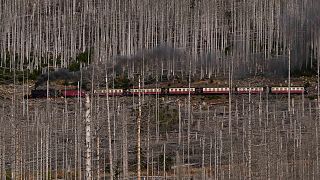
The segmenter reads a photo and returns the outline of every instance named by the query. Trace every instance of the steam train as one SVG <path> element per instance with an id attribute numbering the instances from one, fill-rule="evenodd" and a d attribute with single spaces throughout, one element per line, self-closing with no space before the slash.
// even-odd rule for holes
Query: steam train
<path id="1" fill-rule="evenodd" d="M 102 96 L 107 96 L 105 95 L 114 96 L 126 96 L 139 95 L 139 93 L 142 95 L 189 95 L 189 91 L 191 95 L 228 95 L 230 92 L 234 94 L 258 94 L 262 93 L 279 94 L 288 94 L 289 92 L 292 94 L 306 94 L 307 92 L 305 87 L 248 87 L 238 87 L 234 88 L 224 87 L 213 87 L 197 88 L 193 87 L 189 88 L 181 87 L 183 88 L 152 88 L 146 89 L 142 88 L 138 89 L 137 88 L 131 89 L 109 89 L 107 94 L 107 90 L 94 90 L 94 94 Z"/>
<path id="2" fill-rule="evenodd" d="M 292 94 L 307 94 L 307 91 L 305 87 L 238 87 L 234 88 L 224 87 L 203 87 L 205 88 L 197 87 L 193 87 L 189 88 L 183 87 L 173 87 L 171 88 L 148 88 L 116 89 L 102 89 L 94 90 L 94 95 L 101 96 L 123 96 L 146 95 L 188 95 L 189 93 L 192 95 L 228 95 L 229 93 L 238 94 L 260 94 L 264 93 L 275 94 L 288 94 L 289 92 Z M 87 92 L 80 90 L 60 90 L 51 89 L 47 90 L 32 90 L 29 98 L 63 97 L 67 98 L 74 97 L 84 97 Z"/>

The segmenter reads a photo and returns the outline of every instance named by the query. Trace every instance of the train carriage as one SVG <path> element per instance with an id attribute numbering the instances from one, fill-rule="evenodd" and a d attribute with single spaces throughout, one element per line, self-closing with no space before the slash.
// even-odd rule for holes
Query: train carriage
<path id="1" fill-rule="evenodd" d="M 128 93 L 132 95 L 139 95 L 139 91 L 141 94 L 142 96 L 142 94 L 147 95 L 152 95 L 161 94 L 161 88 L 150 88 L 148 89 L 129 89 Z"/>
<path id="2" fill-rule="evenodd" d="M 122 96 L 124 91 L 122 90 L 124 89 L 108 89 L 108 92 L 106 89 L 103 89 L 99 90 L 94 90 L 94 94 L 101 96 L 107 96 L 107 94 L 110 96 Z"/>
<path id="3" fill-rule="evenodd" d="M 181 94 L 181 95 L 185 94 L 189 94 L 189 90 L 190 92 L 190 94 L 195 94 L 196 92 L 196 88 L 169 88 L 169 90 L 168 94 L 174 94 L 178 95 Z"/>
<path id="4" fill-rule="evenodd" d="M 305 93 L 305 88 L 303 87 L 289 87 L 291 88 L 287 87 L 271 87 L 271 90 L 270 90 L 272 94 L 288 94 L 290 90 L 291 95 L 292 94 L 301 94 Z"/>
<path id="5" fill-rule="evenodd" d="M 237 93 L 240 94 L 250 94 L 248 93 L 253 94 L 258 94 L 263 93 L 264 89 L 263 87 L 239 87 L 237 88 L 236 89 Z"/>
<path id="6" fill-rule="evenodd" d="M 203 88 L 203 94 L 229 94 L 230 88 L 226 87 L 221 87 L 217 88 Z"/>
<path id="7" fill-rule="evenodd" d="M 84 91 L 80 90 L 62 90 L 61 93 L 63 97 L 76 97 L 80 96 L 81 97 L 85 97 L 85 93 L 86 94 Z"/>

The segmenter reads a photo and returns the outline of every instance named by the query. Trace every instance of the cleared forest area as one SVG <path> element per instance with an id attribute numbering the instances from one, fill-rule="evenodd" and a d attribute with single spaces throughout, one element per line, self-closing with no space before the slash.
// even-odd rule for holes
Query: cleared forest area
<path id="1" fill-rule="evenodd" d="M 315 0 L 142 0 L 0 0 L 0 179 L 198 179 L 320 179 L 319 145 L 320 111 L 319 105 L 320 16 L 320 1 Z M 310 94 L 300 94 L 271 95 L 267 92 L 241 95 L 230 91 L 228 95 L 214 96 L 193 95 L 178 96 L 157 95 L 145 96 L 140 93 L 134 96 L 97 96 L 92 92 L 97 88 L 107 89 L 118 87 L 124 88 L 133 85 L 137 88 L 168 86 L 171 82 L 184 86 L 202 85 L 209 86 L 215 85 L 233 88 L 237 86 L 309 86 Z M 66 80 L 59 85 L 73 81 L 73 87 L 89 89 L 85 97 L 30 99 L 23 97 L 38 87 L 49 90 L 55 80 Z"/>

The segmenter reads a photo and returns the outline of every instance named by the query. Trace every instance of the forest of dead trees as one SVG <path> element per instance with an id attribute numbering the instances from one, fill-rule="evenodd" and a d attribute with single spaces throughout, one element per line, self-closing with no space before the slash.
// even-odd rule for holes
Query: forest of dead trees
<path id="1" fill-rule="evenodd" d="M 0 179 L 125 179 L 145 177 L 149 179 L 275 179 L 320 179 L 319 151 L 319 76 L 315 101 L 300 95 L 276 96 L 267 94 L 234 96 L 231 92 L 228 97 L 193 97 L 189 96 L 175 97 L 144 96 L 132 97 L 98 97 L 91 95 L 85 98 L 23 99 L 31 87 L 27 78 L 32 72 L 45 73 L 50 69 L 55 69 L 75 67 L 74 71 L 85 68 L 81 73 L 87 73 L 92 87 L 99 81 L 104 83 L 106 89 L 115 82 L 113 78 L 120 75 L 139 78 L 139 87 L 143 88 L 146 76 L 156 79 L 163 77 L 186 77 L 190 83 L 192 77 L 205 78 L 226 77 L 230 88 L 234 78 L 251 75 L 288 75 L 288 85 L 290 86 L 291 72 L 319 74 L 320 38 L 320 17 L 317 12 L 320 7 L 320 1 L 312 0 L 279 1 L 275 0 L 162 0 L 112 0 L 108 1 L 96 0 L 0 0 L 0 83 L 11 82 L 12 90 L 9 97 L 0 97 Z M 211 99 L 226 102 L 210 104 Z M 23 78 L 20 84 L 17 80 L 21 74 Z M 84 82 L 79 81 L 78 88 Z"/>
<path id="2" fill-rule="evenodd" d="M 291 50 L 292 67 L 298 71 L 314 68 L 319 51 L 319 18 L 318 11 L 320 2 L 316 0 L 279 1 L 275 0 L 183 0 L 170 1 L 144 0 L 113 0 L 109 1 L 95 0 L 78 0 L 58 1 L 46 0 L 42 1 L 30 0 L 25 1 L 15 0 L 0 0 L 0 52 L 1 56 L 0 63 L 1 67 L 13 70 L 41 70 L 45 67 L 61 68 L 70 66 L 80 52 L 86 52 L 91 54 L 89 62 L 94 63 L 103 62 L 112 65 L 118 64 L 119 72 L 131 76 L 143 69 L 147 75 L 156 73 L 169 76 L 188 75 L 190 65 L 192 75 L 198 75 L 202 78 L 229 74 L 228 64 L 234 64 L 236 75 L 284 74 L 287 69 L 288 50 Z"/>
<path id="3" fill-rule="evenodd" d="M 111 179 L 126 179 L 137 177 L 137 138 L 140 137 L 140 172 L 142 176 L 151 179 L 162 177 L 164 179 L 267 179 L 318 179 L 320 175 L 319 168 L 319 110 L 317 101 L 306 98 L 302 95 L 291 96 L 290 104 L 285 96 L 277 96 L 265 94 L 233 96 L 233 100 L 230 104 L 212 105 L 196 97 L 162 97 L 152 96 L 107 98 L 103 97 L 91 97 L 88 103 L 85 98 L 65 99 L 38 99 L 29 101 L 18 99 L 14 101 L 3 103 L 0 112 L 1 117 L 0 142 L 0 170 L 1 178 L 26 179 Z M 137 133 L 137 118 L 140 118 L 140 136 Z M 90 137 L 86 132 L 90 131 Z"/>

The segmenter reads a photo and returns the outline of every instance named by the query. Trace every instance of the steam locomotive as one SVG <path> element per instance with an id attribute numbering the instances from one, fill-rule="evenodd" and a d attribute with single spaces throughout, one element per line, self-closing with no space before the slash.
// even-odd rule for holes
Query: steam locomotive
<path id="1" fill-rule="evenodd" d="M 58 90 L 54 89 L 42 90 L 38 90 L 34 89 L 36 90 L 31 90 L 31 94 L 27 97 L 30 98 L 45 98 L 49 97 L 50 98 L 59 97 L 63 97 L 67 98 L 72 97 L 85 97 L 86 92 L 82 90 Z M 26 99 L 26 96 L 25 97 Z"/>

